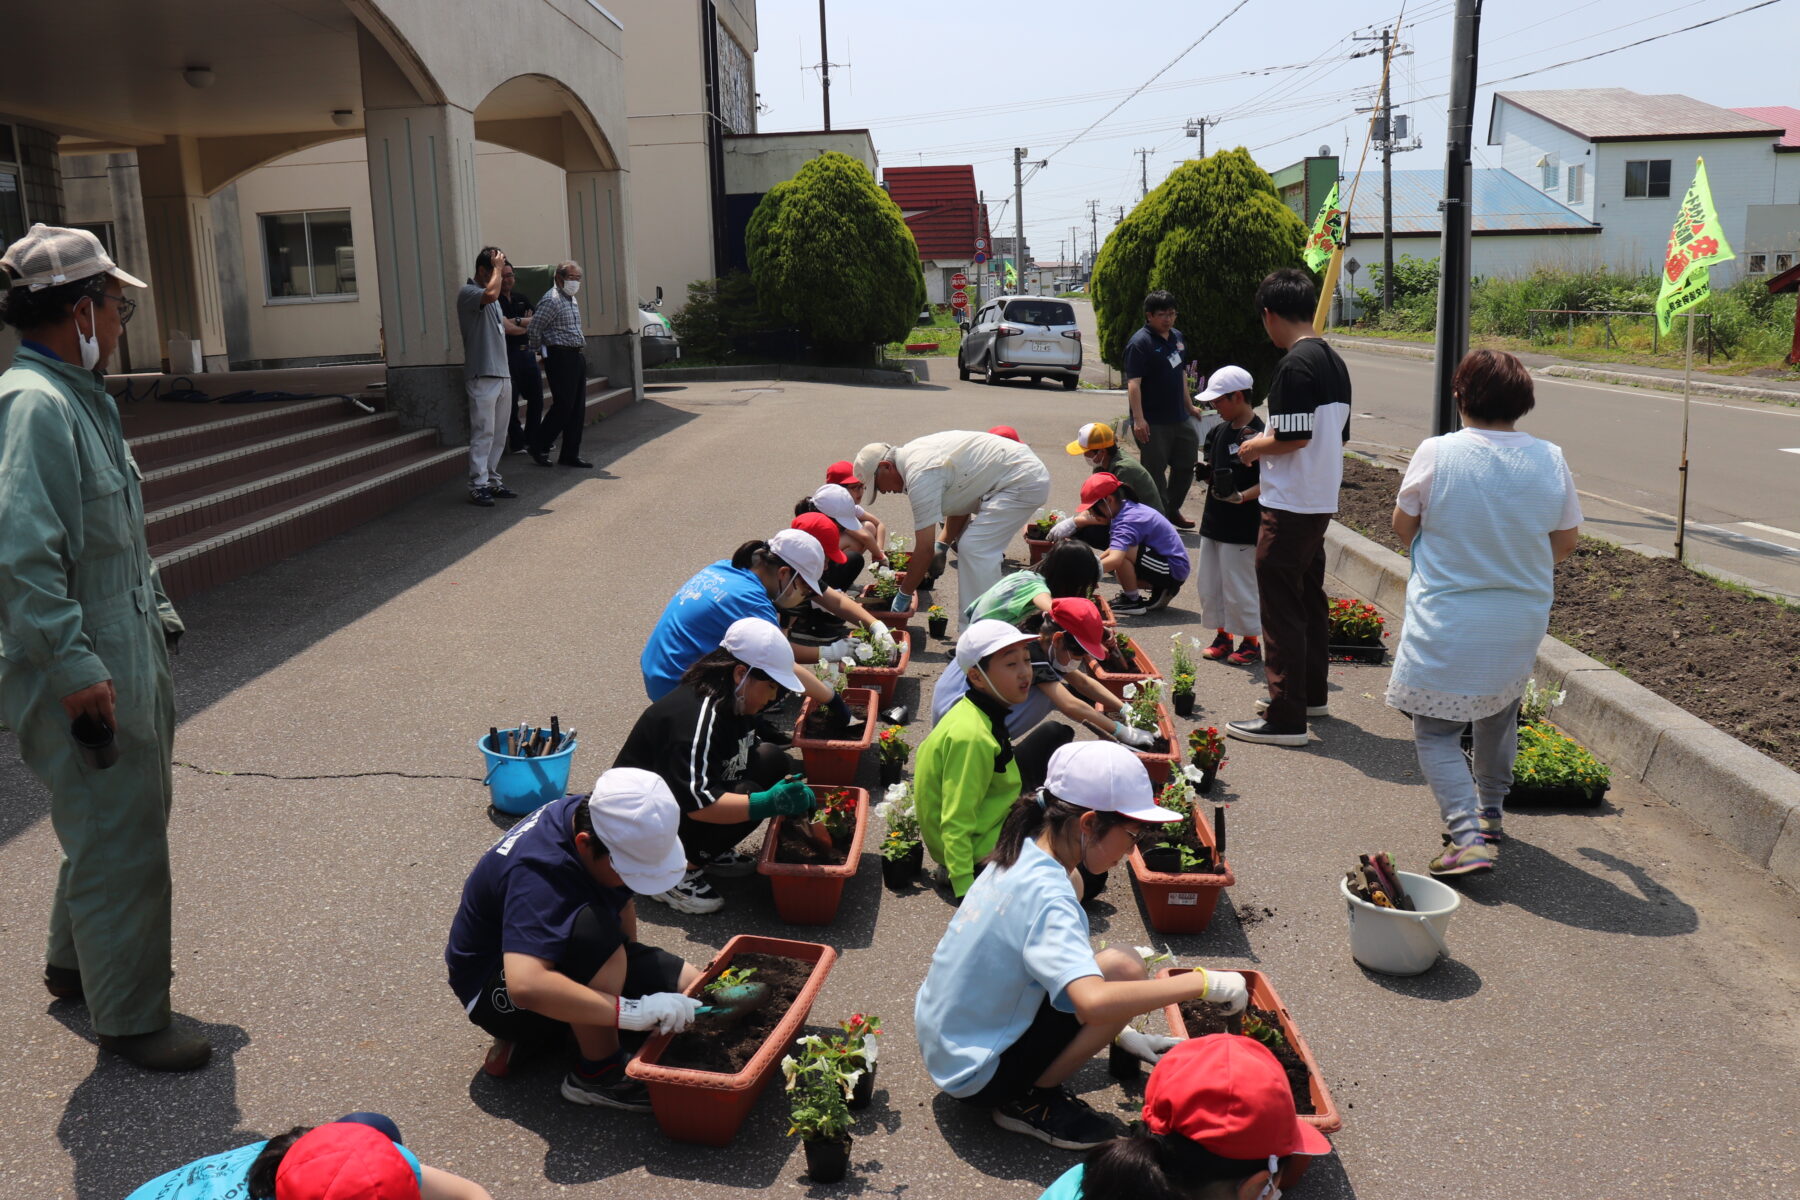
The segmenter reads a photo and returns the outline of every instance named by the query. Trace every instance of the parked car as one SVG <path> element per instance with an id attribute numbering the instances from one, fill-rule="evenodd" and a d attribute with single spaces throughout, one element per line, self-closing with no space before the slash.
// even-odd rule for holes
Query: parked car
<path id="1" fill-rule="evenodd" d="M 678 359 L 680 355 L 679 340 L 668 318 L 660 312 L 663 301 L 662 287 L 658 286 L 655 300 L 639 302 L 638 317 L 642 366 L 648 368 Z"/>
<path id="2" fill-rule="evenodd" d="M 1069 391 L 1078 388 L 1082 356 L 1081 336 L 1072 306 L 1063 300 L 1038 296 L 1001 296 L 984 305 L 969 321 L 960 323 L 965 335 L 958 353 L 959 378 L 967 381 L 973 372 L 980 372 L 988 384 L 998 384 L 1002 378 L 1056 379 Z"/>

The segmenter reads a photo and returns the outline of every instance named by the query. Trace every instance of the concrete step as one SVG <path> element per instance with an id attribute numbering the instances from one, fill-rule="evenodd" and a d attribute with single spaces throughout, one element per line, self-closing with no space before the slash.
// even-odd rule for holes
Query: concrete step
<path id="1" fill-rule="evenodd" d="M 134 456 L 145 471 L 255 443 L 336 422 L 347 416 L 363 413 L 341 397 L 326 397 L 314 400 L 286 402 L 278 406 L 129 438 Z M 206 406 L 208 413 L 229 411 L 229 406 Z"/>
<path id="2" fill-rule="evenodd" d="M 142 486 L 147 511 L 164 507 L 174 498 L 231 486 L 249 476 L 283 471 L 295 462 L 395 436 L 400 431 L 397 415 L 380 412 L 368 415 L 358 414 L 285 430 L 262 430 L 267 436 L 258 441 L 241 441 L 242 430 L 227 432 L 223 450 L 193 444 L 194 454 L 144 471 Z M 136 457 L 137 442 L 131 444 Z"/>

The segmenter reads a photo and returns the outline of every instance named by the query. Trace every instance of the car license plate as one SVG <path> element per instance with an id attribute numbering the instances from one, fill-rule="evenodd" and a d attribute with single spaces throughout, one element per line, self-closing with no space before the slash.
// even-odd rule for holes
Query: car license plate
<path id="1" fill-rule="evenodd" d="M 1054 350 L 1055 346 L 1053 342 L 1045 341 L 1035 341 L 1027 341 L 1027 348 L 1034 351 L 1046 352 L 1050 352 Z"/>

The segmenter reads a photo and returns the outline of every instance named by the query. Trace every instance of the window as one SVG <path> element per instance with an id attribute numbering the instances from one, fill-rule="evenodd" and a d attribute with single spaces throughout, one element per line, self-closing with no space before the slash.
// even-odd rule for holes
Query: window
<path id="1" fill-rule="evenodd" d="M 261 215 L 269 300 L 274 303 L 297 301 L 354 298 L 357 292 L 349 209 Z"/>
<path id="2" fill-rule="evenodd" d="M 1542 188 L 1547 192 L 1555 190 L 1559 182 L 1559 167 L 1555 162 L 1545 161 L 1542 165 Z"/>
<path id="3" fill-rule="evenodd" d="M 108 256 L 117 259 L 117 254 L 114 243 L 114 227 L 112 222 L 72 222 L 71 227 L 85 230 L 92 233 L 97 237 Z"/>
<path id="4" fill-rule="evenodd" d="M 1793 267 L 1795 256 L 1791 253 L 1777 253 L 1774 257 L 1774 272 L 1778 274 L 1784 273 Z"/>
<path id="5" fill-rule="evenodd" d="M 1065 302 L 1032 299 L 1012 301 L 1005 306 L 1005 319 L 1025 324 L 1044 326 L 1072 326 L 1077 323 L 1072 307 Z"/>
<path id="6" fill-rule="evenodd" d="M 1569 203 L 1576 204 L 1582 203 L 1584 199 L 1584 183 L 1585 165 L 1573 165 L 1568 168 L 1567 177 L 1566 198 Z"/>
<path id="7" fill-rule="evenodd" d="M 1748 274 L 1758 275 L 1767 273 L 1767 255 L 1762 253 L 1751 253 L 1746 255 L 1746 270 Z"/>
<path id="8" fill-rule="evenodd" d="M 1667 198 L 1670 194 L 1670 160 L 1635 160 L 1626 162 L 1624 194 L 1625 198 Z"/>

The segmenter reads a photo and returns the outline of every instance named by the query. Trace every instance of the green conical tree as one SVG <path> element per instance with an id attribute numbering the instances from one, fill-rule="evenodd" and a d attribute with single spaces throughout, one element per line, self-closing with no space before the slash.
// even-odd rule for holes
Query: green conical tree
<path id="1" fill-rule="evenodd" d="M 1228 363 L 1243 366 L 1255 377 L 1258 395 L 1264 393 L 1280 353 L 1268 341 L 1252 303 L 1256 287 L 1269 272 L 1284 267 L 1303 267 L 1301 254 L 1307 227 L 1280 199 L 1271 177 L 1254 162 L 1247 150 L 1238 147 L 1179 167 L 1145 197 L 1110 234 L 1097 256 L 1091 289 L 1103 361 L 1120 366 L 1125 344 L 1143 322 L 1143 299 L 1150 290 L 1167 290 L 1177 298 L 1177 326 L 1203 374 Z"/>
<path id="2" fill-rule="evenodd" d="M 876 345 L 905 338 L 925 302 L 926 290 L 916 244 L 897 206 L 860 161 L 842 153 L 828 151 L 809 161 L 794 177 L 769 189 L 753 214 L 745 231 L 750 270 L 764 309 L 803 330 L 823 356 L 834 359 L 867 359 Z"/>

